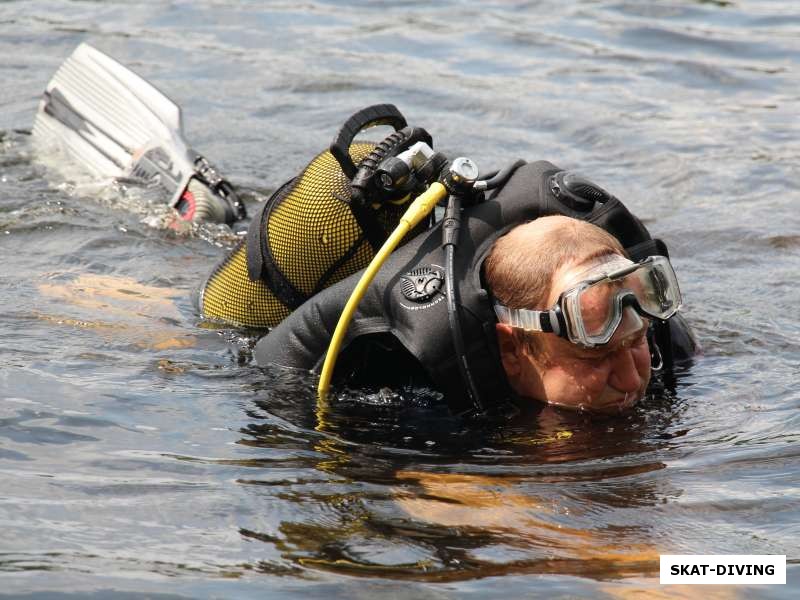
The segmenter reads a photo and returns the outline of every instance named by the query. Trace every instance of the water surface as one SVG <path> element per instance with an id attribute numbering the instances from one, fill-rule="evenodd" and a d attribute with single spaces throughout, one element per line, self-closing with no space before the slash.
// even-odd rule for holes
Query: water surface
<path id="1" fill-rule="evenodd" d="M 797 117 L 800 82 L 800 12 L 793 1 L 769 1 L 391 3 L 387 2 L 76 2 L 35 0 L 0 4 L 0 362 L 0 565 L 3 595 L 26 598 L 397 597 L 402 598 L 587 597 L 795 598 L 800 580 L 800 415 L 798 321 L 800 133 Z M 686 312 L 706 352 L 692 367 L 655 386 L 641 406 L 625 417 L 600 422 L 546 410 L 497 429 L 470 430 L 424 399 L 400 409 L 378 392 L 351 393 L 318 429 L 310 381 L 254 367 L 250 353 L 254 336 L 202 323 L 191 294 L 233 241 L 224 231 L 207 227 L 188 236 L 163 228 L 164 210 L 129 189 L 48 168 L 60 156 L 35 151 L 28 134 L 42 88 L 63 59 L 85 39 L 148 78 L 183 106 L 187 138 L 247 191 L 251 209 L 329 143 L 343 119 L 362 105 L 390 101 L 431 133 L 439 150 L 472 156 L 486 170 L 522 157 L 580 170 L 617 195 L 669 244 L 686 300 Z M 658 585 L 658 555 L 663 554 L 787 554 L 788 586 L 663 588 Z"/>

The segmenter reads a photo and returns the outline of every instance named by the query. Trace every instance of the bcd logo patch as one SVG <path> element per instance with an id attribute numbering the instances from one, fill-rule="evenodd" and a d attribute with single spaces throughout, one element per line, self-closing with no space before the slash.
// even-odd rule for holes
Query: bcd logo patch
<path id="1" fill-rule="evenodd" d="M 408 310 L 419 310 L 427 308 L 436 304 L 444 299 L 442 291 L 444 284 L 444 269 L 435 265 L 430 265 L 416 268 L 402 275 L 399 281 L 400 292 L 404 298 L 414 304 L 399 303 Z"/>

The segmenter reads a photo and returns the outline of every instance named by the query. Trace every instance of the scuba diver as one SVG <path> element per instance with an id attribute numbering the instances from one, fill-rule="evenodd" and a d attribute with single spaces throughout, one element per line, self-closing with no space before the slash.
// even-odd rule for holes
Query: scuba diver
<path id="1" fill-rule="evenodd" d="M 280 187 L 254 214 L 243 240 L 216 266 L 200 292 L 199 309 L 204 318 L 233 326 L 271 330 L 255 345 L 256 362 L 320 372 L 319 398 L 324 403 L 331 383 L 394 385 L 412 381 L 440 390 L 454 414 L 505 414 L 534 400 L 576 410 L 611 414 L 632 406 L 643 396 L 652 373 L 693 356 L 698 347 L 680 312 L 681 296 L 665 243 L 651 237 L 644 225 L 615 197 L 586 178 L 545 161 L 516 163 L 483 176 L 470 158 L 450 158 L 434 150 L 432 136 L 423 128 L 410 126 L 394 105 L 382 104 L 359 110 L 342 126 L 328 150 L 319 153 L 303 171 Z M 87 44 L 82 44 L 58 71 L 44 93 L 34 129 L 35 136 L 59 138 L 70 152 L 99 173 L 140 181 L 163 189 L 182 220 L 241 223 L 246 211 L 233 186 L 183 141 L 180 109 L 151 85 Z M 363 130 L 380 125 L 394 130 L 378 144 L 355 139 Z"/>
<path id="2" fill-rule="evenodd" d="M 277 365 L 319 372 L 321 399 L 332 379 L 353 386 L 423 384 L 439 390 L 456 414 L 505 414 L 531 399 L 577 410 L 602 413 L 618 412 L 635 404 L 643 395 L 652 374 L 694 354 L 697 344 L 679 312 L 682 296 L 663 241 L 652 238 L 642 223 L 616 198 L 586 178 L 544 161 L 514 164 L 483 179 L 471 159 L 450 159 L 433 150 L 430 135 L 423 129 L 409 126 L 393 105 L 377 105 L 356 113 L 342 128 L 328 151 L 320 153 L 302 173 L 277 190 L 254 217 L 245 240 L 219 264 L 202 289 L 199 305 L 203 316 L 230 324 L 273 328 L 254 348 L 258 365 Z M 396 130 L 378 145 L 353 141 L 357 132 L 376 124 L 391 124 Z"/>

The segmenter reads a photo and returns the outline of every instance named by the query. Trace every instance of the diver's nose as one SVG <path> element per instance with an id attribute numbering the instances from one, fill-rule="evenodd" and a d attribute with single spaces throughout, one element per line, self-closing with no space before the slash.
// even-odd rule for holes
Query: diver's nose
<path id="1" fill-rule="evenodd" d="M 608 381 L 609 385 L 618 391 L 627 393 L 637 391 L 642 384 L 642 378 L 637 368 L 632 349 L 630 348 L 621 348 L 614 353 L 612 357 L 612 367 Z"/>

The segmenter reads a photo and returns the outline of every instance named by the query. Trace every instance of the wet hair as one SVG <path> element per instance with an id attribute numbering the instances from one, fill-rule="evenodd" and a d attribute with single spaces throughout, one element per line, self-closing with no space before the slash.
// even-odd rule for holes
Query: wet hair
<path id="1" fill-rule="evenodd" d="M 562 266 L 568 264 L 581 265 L 611 254 L 618 254 L 627 258 L 627 254 L 617 239 L 606 231 L 588 222 L 561 216 L 547 216 L 515 227 L 495 242 L 484 264 L 484 280 L 497 301 L 508 307 L 544 310 L 551 308 L 545 305 L 550 295 L 554 275 Z M 515 330 L 515 338 L 533 341 L 529 335 L 517 336 L 525 332 Z"/>

